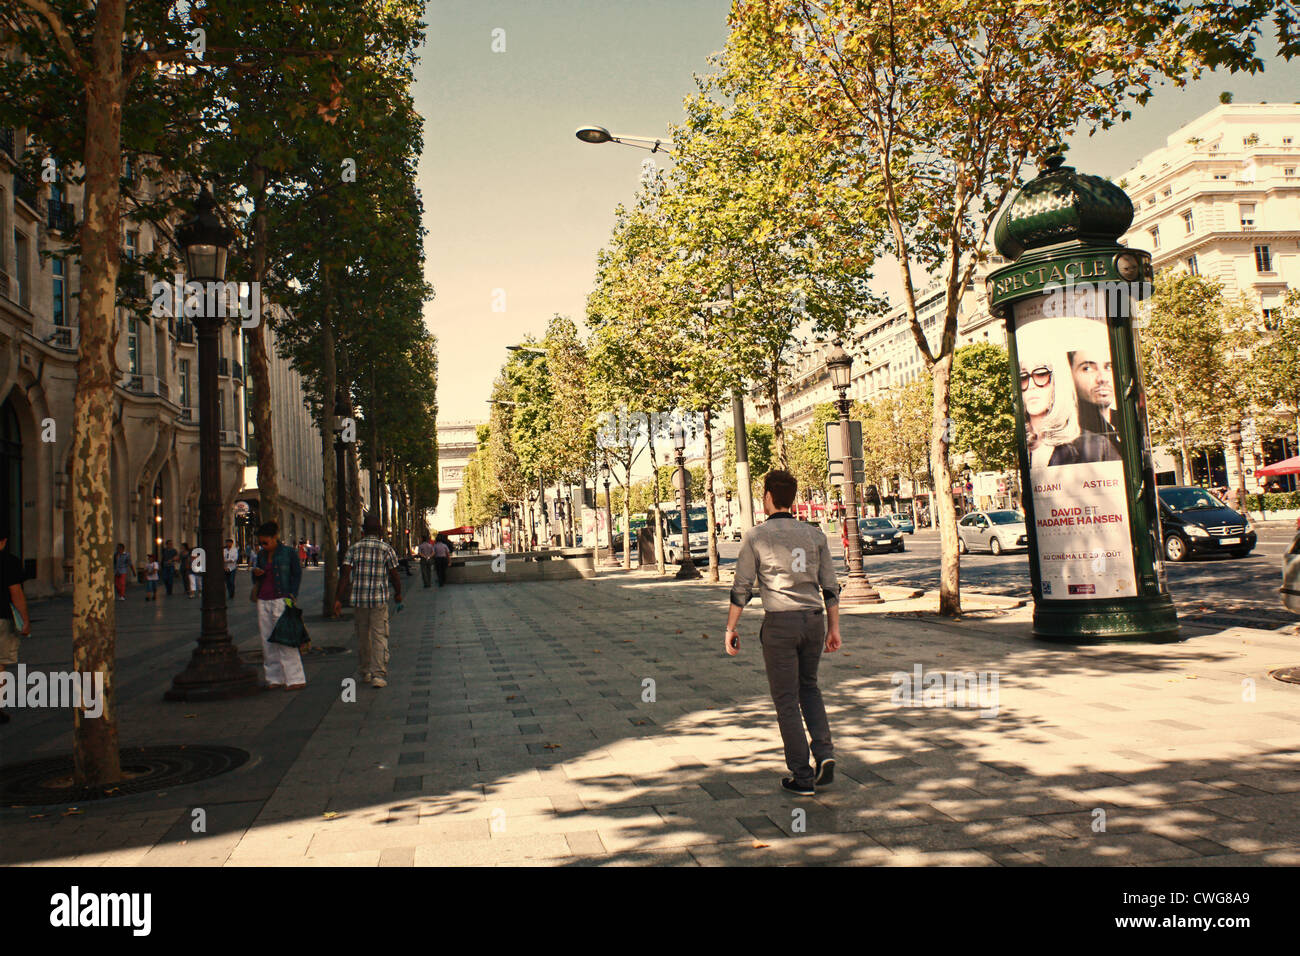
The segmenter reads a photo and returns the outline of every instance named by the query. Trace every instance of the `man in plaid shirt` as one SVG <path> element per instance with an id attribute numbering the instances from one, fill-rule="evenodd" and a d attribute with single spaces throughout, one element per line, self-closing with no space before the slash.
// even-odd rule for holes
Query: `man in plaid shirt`
<path id="1" fill-rule="evenodd" d="M 358 644 L 361 679 L 377 688 L 387 687 L 388 641 L 388 606 L 390 582 L 397 611 L 402 609 L 401 581 L 397 573 L 398 559 L 393 549 L 382 538 L 382 526 L 378 515 L 372 514 L 365 519 L 363 526 L 364 537 L 349 548 L 344 559 L 333 608 L 334 617 L 339 616 L 343 602 L 350 595 Z"/>

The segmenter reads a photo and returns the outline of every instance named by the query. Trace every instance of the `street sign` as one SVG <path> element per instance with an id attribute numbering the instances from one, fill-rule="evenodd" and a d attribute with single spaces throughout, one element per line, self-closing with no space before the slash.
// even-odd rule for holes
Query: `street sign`
<path id="1" fill-rule="evenodd" d="M 832 484 L 841 483 L 844 477 L 842 459 L 837 458 L 829 462 L 829 479 Z M 865 479 L 863 458 L 854 458 L 853 467 L 853 483 L 858 484 L 863 484 Z"/>
<path id="2" fill-rule="evenodd" d="M 827 461 L 833 463 L 842 461 L 843 457 L 842 439 L 838 422 L 827 422 L 825 426 L 825 432 L 827 455 Z M 862 423 L 858 421 L 850 421 L 850 437 L 853 457 L 860 460 L 863 456 L 862 443 Z"/>

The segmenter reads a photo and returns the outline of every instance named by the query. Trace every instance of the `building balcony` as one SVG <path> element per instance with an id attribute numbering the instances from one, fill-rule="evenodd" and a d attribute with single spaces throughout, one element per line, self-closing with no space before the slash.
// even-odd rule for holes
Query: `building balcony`
<path id="1" fill-rule="evenodd" d="M 191 344 L 195 344 L 195 331 L 192 323 L 184 319 L 177 321 L 176 330 L 176 339 L 178 343 Z"/>
<path id="2" fill-rule="evenodd" d="M 189 407 L 182 407 L 177 420 L 184 423 L 196 424 L 198 420 L 194 410 Z"/>
<path id="3" fill-rule="evenodd" d="M 52 199 L 47 204 L 47 224 L 49 229 L 66 235 L 75 232 L 77 227 L 76 210 L 73 203 Z"/>
<path id="4" fill-rule="evenodd" d="M 39 202 L 39 190 L 36 184 L 20 174 L 15 173 L 13 179 L 13 188 L 15 199 L 24 203 L 39 218 L 40 213 Z"/>

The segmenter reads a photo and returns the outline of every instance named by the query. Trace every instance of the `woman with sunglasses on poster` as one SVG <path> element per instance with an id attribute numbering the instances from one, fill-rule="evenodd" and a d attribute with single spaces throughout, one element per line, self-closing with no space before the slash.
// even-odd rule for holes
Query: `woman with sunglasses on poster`
<path id="1" fill-rule="evenodd" d="M 1092 432 L 1081 432 L 1078 420 L 1077 396 L 1065 357 L 1025 357 L 1020 364 L 1019 380 L 1025 416 L 1025 425 L 1031 472 L 1046 467 L 1121 459 L 1114 445 L 1105 436 Z M 1062 388 L 1057 388 L 1057 369 L 1066 370 Z"/>

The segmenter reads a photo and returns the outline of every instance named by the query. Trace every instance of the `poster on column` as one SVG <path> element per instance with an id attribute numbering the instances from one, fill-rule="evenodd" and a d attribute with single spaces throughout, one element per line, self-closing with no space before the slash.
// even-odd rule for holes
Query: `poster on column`
<path id="1" fill-rule="evenodd" d="M 1015 338 L 1019 362 L 1018 378 L 1030 466 L 1029 490 L 1032 495 L 1042 597 L 1051 601 L 1133 597 L 1137 592 L 1124 473 L 1117 427 L 1116 395 L 1103 300 L 1048 295 L 1017 304 Z"/>

